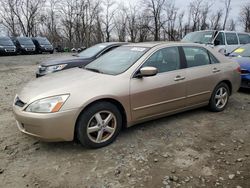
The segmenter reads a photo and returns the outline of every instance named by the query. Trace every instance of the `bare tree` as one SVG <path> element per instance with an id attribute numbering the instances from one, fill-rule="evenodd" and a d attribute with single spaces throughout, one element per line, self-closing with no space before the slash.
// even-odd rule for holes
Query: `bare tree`
<path id="1" fill-rule="evenodd" d="M 139 21 L 138 20 L 138 7 L 136 6 L 131 6 L 130 4 L 129 10 L 125 12 L 127 12 L 127 23 L 128 21 L 127 27 L 128 33 L 130 37 L 131 42 L 135 42 L 138 34 Z"/>
<path id="2" fill-rule="evenodd" d="M 40 30 L 40 34 L 48 37 L 48 38 L 53 44 L 60 42 L 60 37 L 58 29 L 59 21 L 58 16 L 59 18 L 59 13 L 57 8 L 59 4 L 59 0 L 51 0 L 47 1 L 47 7 L 46 7 L 44 12 L 41 14 L 40 21 L 41 26 Z"/>
<path id="3" fill-rule="evenodd" d="M 160 40 L 160 30 L 162 26 L 164 21 L 163 20 L 165 16 L 163 14 L 163 10 L 165 6 L 166 2 L 166 0 L 144 0 L 144 2 L 147 7 L 146 11 L 147 10 L 149 12 L 151 17 L 152 17 L 153 23 L 153 28 L 152 32 L 154 36 L 154 40 L 156 41 Z"/>
<path id="4" fill-rule="evenodd" d="M 213 13 L 211 17 L 210 18 L 210 29 L 216 30 L 220 29 L 221 25 L 220 26 L 220 22 L 222 18 L 222 12 L 224 12 L 220 9 L 219 10 L 218 9 L 214 15 Z"/>
<path id="5" fill-rule="evenodd" d="M 19 34 L 18 29 L 18 27 L 16 15 L 15 15 L 13 10 L 14 10 L 15 3 L 14 0 L 8 0 L 6 1 L 1 1 L 0 6 L 0 15 L 3 21 L 2 22 L 2 23 L 9 31 L 12 36 L 17 36 Z"/>
<path id="6" fill-rule="evenodd" d="M 122 7 L 118 10 L 117 15 L 114 19 L 115 30 L 116 30 L 118 37 L 119 41 L 126 41 L 126 36 L 127 20 L 127 14 L 126 12 L 128 11 L 127 8 L 122 5 L 119 6 Z"/>
<path id="7" fill-rule="evenodd" d="M 227 29 L 231 31 L 235 31 L 236 27 L 236 23 L 235 23 L 234 19 L 230 19 L 229 22 Z"/>
<path id="8" fill-rule="evenodd" d="M 114 28 L 114 24 L 113 19 L 114 19 L 115 11 L 114 7 L 115 3 L 113 0 L 105 0 L 104 3 L 104 9 L 105 15 L 103 21 L 104 26 L 105 28 L 106 42 L 109 42 L 110 41 L 111 33 Z"/>
<path id="9" fill-rule="evenodd" d="M 244 29 L 246 32 L 250 32 L 250 3 L 247 4 L 242 7 L 240 13 L 241 11 L 240 16 L 240 22 L 244 25 Z"/>
<path id="10" fill-rule="evenodd" d="M 148 40 L 150 32 L 150 16 L 146 13 L 148 12 L 142 12 L 138 17 L 138 26 L 139 38 L 139 42 L 143 42 Z"/>
<path id="11" fill-rule="evenodd" d="M 224 0 L 225 8 L 225 16 L 222 29 L 225 30 L 226 24 L 229 14 L 229 13 L 231 9 L 231 0 Z"/>
<path id="12" fill-rule="evenodd" d="M 193 0 L 195 1 L 191 2 L 189 6 L 190 6 L 190 13 L 192 21 L 192 31 L 194 31 L 199 30 L 200 24 L 200 22 L 201 8 L 203 0 Z"/>
<path id="13" fill-rule="evenodd" d="M 45 2 L 45 0 L 38 0 L 40 1 L 34 0 L 14 0 L 14 4 L 12 7 L 13 14 L 16 16 L 17 20 L 23 35 L 28 36 L 35 36 L 37 33 L 37 28 L 40 10 L 43 6 Z"/>

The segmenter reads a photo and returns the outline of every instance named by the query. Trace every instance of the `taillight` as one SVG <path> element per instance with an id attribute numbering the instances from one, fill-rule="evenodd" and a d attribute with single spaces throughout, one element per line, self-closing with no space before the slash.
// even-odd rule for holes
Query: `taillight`
<path id="1" fill-rule="evenodd" d="M 237 72 L 241 73 L 241 69 L 239 65 L 236 70 Z"/>

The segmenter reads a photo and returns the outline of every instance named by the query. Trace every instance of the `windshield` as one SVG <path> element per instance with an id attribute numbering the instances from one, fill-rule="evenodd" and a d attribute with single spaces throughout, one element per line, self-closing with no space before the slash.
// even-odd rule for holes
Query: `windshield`
<path id="1" fill-rule="evenodd" d="M 209 43 L 211 43 L 213 39 L 214 31 L 204 31 L 202 32 L 193 32 L 186 35 L 182 40 L 182 41 L 191 42 L 204 44 Z"/>
<path id="2" fill-rule="evenodd" d="M 48 42 L 47 38 L 37 38 L 37 42 L 38 41 L 40 45 L 51 45 L 49 41 Z"/>
<path id="3" fill-rule="evenodd" d="M 242 46 L 234 50 L 230 55 L 231 56 L 247 57 L 250 57 L 250 44 L 249 44 Z"/>
<path id="4" fill-rule="evenodd" d="M 93 46 L 89 48 L 88 48 L 82 52 L 77 55 L 80 57 L 89 58 L 94 56 L 98 54 L 100 52 L 106 47 L 109 45 L 106 44 L 98 44 Z"/>
<path id="5" fill-rule="evenodd" d="M 13 46 L 14 45 L 12 41 L 10 40 L 12 39 L 6 38 L 0 38 L 0 45 L 5 46 Z"/>
<path id="6" fill-rule="evenodd" d="M 33 43 L 31 39 L 29 38 L 24 38 L 26 37 L 22 38 L 19 38 L 17 39 L 21 45 L 33 45 Z"/>
<path id="7" fill-rule="evenodd" d="M 121 73 L 125 71 L 137 61 L 148 49 L 148 48 L 139 47 L 123 46 L 117 48 L 102 56 L 86 66 L 84 67 L 87 69 L 106 74 L 116 75 Z"/>

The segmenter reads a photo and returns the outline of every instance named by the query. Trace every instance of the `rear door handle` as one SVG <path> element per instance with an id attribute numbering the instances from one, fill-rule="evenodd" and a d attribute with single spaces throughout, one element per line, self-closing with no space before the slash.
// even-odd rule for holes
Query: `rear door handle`
<path id="1" fill-rule="evenodd" d="M 215 68 L 214 67 L 212 72 L 215 73 L 220 72 L 222 70 Z"/>
<path id="2" fill-rule="evenodd" d="M 184 77 L 183 77 L 179 75 L 175 77 L 174 80 L 174 81 L 178 81 L 183 80 L 186 78 Z"/>

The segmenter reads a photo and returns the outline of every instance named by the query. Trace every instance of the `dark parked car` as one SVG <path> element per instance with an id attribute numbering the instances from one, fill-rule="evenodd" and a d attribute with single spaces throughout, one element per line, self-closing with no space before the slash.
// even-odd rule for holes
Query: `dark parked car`
<path id="1" fill-rule="evenodd" d="M 232 59 L 240 64 L 241 70 L 241 88 L 250 88 L 250 44 L 246 44 L 246 45 L 240 47 L 235 50 L 229 55 Z"/>
<path id="2" fill-rule="evenodd" d="M 14 54 L 12 55 L 16 54 L 16 47 L 12 41 L 9 37 L 0 37 L 0 55 L 5 55 Z"/>
<path id="3" fill-rule="evenodd" d="M 13 43 L 15 44 L 17 49 L 17 53 L 26 54 L 30 54 L 35 53 L 35 49 L 36 49 L 34 44 L 32 40 L 30 39 L 32 38 L 26 37 L 15 37 L 17 38 L 12 38 Z"/>
<path id="4" fill-rule="evenodd" d="M 48 53 L 53 54 L 54 50 L 54 47 L 53 46 L 46 37 L 35 37 L 33 38 L 32 39 L 32 40 L 36 47 L 36 53 L 50 52 Z"/>
<path id="5" fill-rule="evenodd" d="M 46 74 L 59 71 L 75 67 L 83 67 L 99 57 L 104 54 L 113 49 L 122 45 L 126 44 L 128 43 L 122 42 L 108 42 L 104 43 L 100 43 L 93 46 L 72 57 L 62 58 L 55 59 L 43 62 L 39 65 L 38 70 L 36 73 L 36 77 L 38 77 L 46 75 Z"/>

